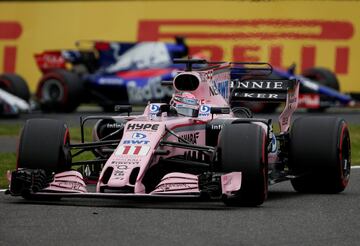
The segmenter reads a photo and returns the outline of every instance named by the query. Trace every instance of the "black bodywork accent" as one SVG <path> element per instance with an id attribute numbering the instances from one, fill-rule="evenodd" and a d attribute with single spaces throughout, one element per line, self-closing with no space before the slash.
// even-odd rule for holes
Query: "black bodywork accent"
<path id="1" fill-rule="evenodd" d="M 105 124 L 114 124 L 114 127 L 111 127 L 111 129 L 105 129 L 105 133 L 103 134 L 104 136 L 99 140 L 106 140 L 110 138 L 112 136 L 116 135 L 116 134 L 120 136 L 119 141 L 121 137 L 123 130 L 124 127 L 126 122 L 120 119 L 115 119 L 114 117 L 110 116 L 88 116 L 84 117 L 80 116 L 80 120 L 81 138 L 81 143 L 84 143 L 84 127 L 85 123 L 89 121 L 96 120 L 104 121 Z M 100 129 L 95 129 L 98 130 Z"/>
<path id="2" fill-rule="evenodd" d="M 287 100 L 288 91 L 292 91 L 295 87 L 297 82 L 296 80 L 270 79 L 266 79 L 260 80 L 259 79 L 243 80 L 236 79 L 232 81 L 232 88 L 231 92 L 230 101 L 234 102 L 239 101 L 263 101 L 267 102 L 272 103 L 282 102 Z"/>
<path id="3" fill-rule="evenodd" d="M 226 119 L 216 118 L 218 119 L 214 119 L 207 123 L 206 128 L 206 145 L 209 146 L 213 146 L 213 147 L 217 146 L 218 142 L 218 136 L 220 131 L 225 124 L 231 124 L 231 122 L 235 119 Z"/>
<path id="4" fill-rule="evenodd" d="M 270 127 L 268 127 L 267 137 L 268 135 L 269 137 L 269 132 L 271 124 L 271 119 L 267 119 L 247 118 L 240 118 L 236 119 L 232 118 L 217 118 L 207 123 L 206 128 L 206 145 L 209 146 L 214 146 L 214 147 L 218 145 L 218 136 L 221 130 L 225 124 L 238 124 L 260 122 L 265 124 Z"/>
<path id="5" fill-rule="evenodd" d="M 37 192 L 47 187 L 50 182 L 51 182 L 53 178 L 51 174 L 46 173 L 43 169 L 21 169 L 12 172 L 11 177 L 10 194 L 16 196 L 20 195 L 26 197 L 28 194 Z"/>

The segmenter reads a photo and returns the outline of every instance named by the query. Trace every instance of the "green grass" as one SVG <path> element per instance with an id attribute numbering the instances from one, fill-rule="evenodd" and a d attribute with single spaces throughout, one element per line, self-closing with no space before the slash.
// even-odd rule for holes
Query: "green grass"
<path id="1" fill-rule="evenodd" d="M 0 124 L 0 136 L 17 136 L 19 135 L 22 128 L 22 125 L 18 124 Z M 80 141 L 81 139 L 81 132 L 80 127 L 72 127 L 71 129 L 70 127 L 70 132 L 71 140 L 76 141 Z M 92 137 L 92 128 L 90 127 L 85 127 L 84 129 L 85 141 L 91 141 Z"/>
<path id="2" fill-rule="evenodd" d="M 0 153 L 0 188 L 5 188 L 8 184 L 6 177 L 6 170 L 14 170 L 16 165 L 16 153 Z M 360 165 L 360 125 L 356 125 L 352 124 L 349 128 L 350 128 L 351 143 L 352 153 L 352 165 Z M 21 128 L 21 125 L 8 125 L 0 124 L 0 136 L 17 136 Z M 72 141 L 80 141 L 81 134 L 80 133 L 80 128 L 70 128 L 70 133 Z M 74 161 L 87 160 L 95 158 L 91 152 L 86 152 L 74 158 Z M 85 128 L 85 141 L 91 141 L 91 134 L 92 128 Z"/>
<path id="3" fill-rule="evenodd" d="M 352 165 L 360 165 L 360 125 L 350 125 L 349 127 L 350 131 L 351 145 L 351 153 Z"/>
<path id="4" fill-rule="evenodd" d="M 22 128 L 22 125 L 18 124 L 0 124 L 0 136 L 17 136 Z"/>
<path id="5" fill-rule="evenodd" d="M 70 133 L 70 139 L 76 141 L 81 141 L 81 129 L 78 127 L 74 128 L 71 128 L 69 129 Z M 85 141 L 90 142 L 88 141 L 92 141 L 92 128 L 88 127 L 85 127 L 84 130 Z"/>
<path id="6" fill-rule="evenodd" d="M 15 169 L 16 161 L 16 153 L 0 153 L 0 161 L 1 159 L 0 168 L 0 188 L 7 188 L 8 184 L 8 179 L 7 181 L 6 174 L 7 170 L 13 170 Z"/>

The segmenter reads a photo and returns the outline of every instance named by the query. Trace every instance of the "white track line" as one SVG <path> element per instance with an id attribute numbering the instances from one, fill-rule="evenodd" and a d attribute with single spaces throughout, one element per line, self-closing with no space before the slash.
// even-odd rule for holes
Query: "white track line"
<path id="1" fill-rule="evenodd" d="M 360 166 L 352 166 L 351 169 L 360 169 Z M 0 192 L 4 192 L 7 190 L 5 189 L 0 189 Z"/>

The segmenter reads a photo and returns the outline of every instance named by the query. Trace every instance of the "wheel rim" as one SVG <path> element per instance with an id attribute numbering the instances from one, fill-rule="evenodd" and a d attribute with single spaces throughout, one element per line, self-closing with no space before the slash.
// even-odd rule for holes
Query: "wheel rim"
<path id="1" fill-rule="evenodd" d="M 315 74 L 304 75 L 305 77 L 311 80 L 313 80 L 319 82 L 325 81 L 325 78 L 319 74 L 315 73 Z"/>
<path id="2" fill-rule="evenodd" d="M 350 144 L 348 135 L 343 133 L 342 135 L 343 135 L 341 144 L 340 149 L 340 157 L 341 173 L 342 185 L 345 187 L 347 185 L 350 175 L 351 163 L 351 159 Z M 345 131 L 345 129 L 342 130 Z"/>
<path id="3" fill-rule="evenodd" d="M 54 79 L 50 79 L 46 81 L 45 81 L 42 88 L 42 100 L 46 102 L 60 102 L 63 100 L 64 96 L 64 89 L 62 83 L 58 80 Z"/>
<path id="4" fill-rule="evenodd" d="M 0 88 L 6 91 L 8 91 L 10 87 L 10 83 L 11 84 L 9 81 L 2 79 L 0 79 Z"/>

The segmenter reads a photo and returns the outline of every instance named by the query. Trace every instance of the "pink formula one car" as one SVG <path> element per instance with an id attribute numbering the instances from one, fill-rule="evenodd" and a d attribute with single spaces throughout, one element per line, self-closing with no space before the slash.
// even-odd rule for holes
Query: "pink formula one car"
<path id="1" fill-rule="evenodd" d="M 306 117 L 298 119 L 291 125 L 291 116 L 297 107 L 299 83 L 295 80 L 272 80 L 264 79 L 272 70 L 271 65 L 264 63 L 233 63 L 221 62 L 211 63 L 204 60 L 180 60 L 174 61 L 186 64 L 187 70 L 180 72 L 171 82 L 163 82 L 164 86 L 174 86 L 175 92 L 169 104 L 161 103 L 149 103 L 142 115 L 130 115 L 131 106 L 118 106 L 119 111 L 128 110 L 128 116 L 99 117 L 89 116 L 81 119 L 81 130 L 89 120 L 97 120 L 93 132 L 94 142 L 70 143 L 70 135 L 66 124 L 60 121 L 45 119 L 35 119 L 27 121 L 22 131 L 19 145 L 17 169 L 9 174 L 11 195 L 34 199 L 47 199 L 63 197 L 94 197 L 117 198 L 129 197 L 194 198 L 222 199 L 226 205 L 239 206 L 256 206 L 262 204 L 267 198 L 268 186 L 289 179 L 297 192 L 314 192 L 337 193 L 343 191 L 347 185 L 350 173 L 350 139 L 347 125 L 342 119 L 329 117 Z M 247 108 L 229 108 L 229 100 L 286 102 L 285 108 L 279 118 L 280 134 L 274 134 L 271 120 L 254 118 Z M 72 161 L 72 158 L 86 151 L 91 151 L 97 158 L 85 161 Z M 235 89 L 230 92 L 230 86 Z"/>

